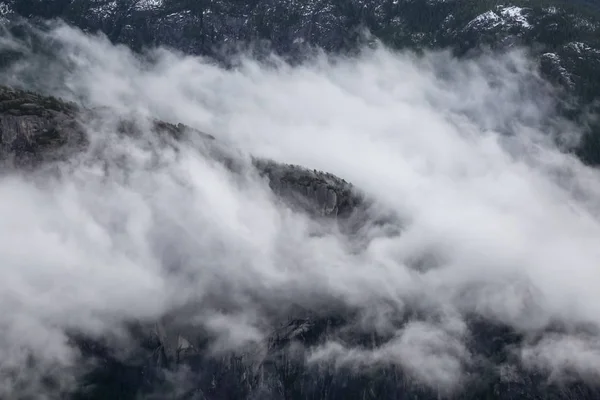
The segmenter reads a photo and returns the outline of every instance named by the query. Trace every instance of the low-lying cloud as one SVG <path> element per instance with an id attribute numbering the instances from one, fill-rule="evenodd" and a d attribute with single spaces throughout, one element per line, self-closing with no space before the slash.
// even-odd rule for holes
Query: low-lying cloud
<path id="1" fill-rule="evenodd" d="M 377 350 L 351 349 L 332 342 L 312 353 L 311 361 L 399 365 L 425 384 L 450 389 L 463 380 L 462 367 L 470 362 L 464 315 L 473 314 L 528 332 L 540 332 L 552 324 L 600 328 L 600 220 L 599 173 L 555 145 L 577 143 L 580 131 L 556 114 L 557 98 L 524 50 L 457 60 L 444 51 L 420 56 L 383 48 L 367 49 L 353 58 L 320 55 L 293 67 L 274 57 L 268 65 L 246 57 L 228 70 L 207 60 L 157 48 L 142 56 L 102 38 L 58 24 L 44 36 L 60 51 L 57 61 L 31 52 L 4 74 L 3 81 L 71 99 L 87 107 L 111 107 L 112 113 L 177 121 L 211 134 L 239 153 L 245 163 L 249 154 L 331 172 L 353 183 L 383 207 L 394 211 L 403 222 L 401 235 L 375 236 L 361 251 L 351 251 L 340 234 L 313 235 L 313 221 L 282 206 L 261 179 L 249 170 L 239 177 L 220 164 L 202 156 L 192 142 L 182 142 L 174 148 L 118 136 L 109 120 L 88 127 L 94 149 L 62 166 L 62 176 L 42 183 L 11 174 L 0 179 L 0 257 L 4 271 L 0 286 L 0 368 L 16 368 L 26 360 L 26 349 L 48 364 L 70 365 L 76 356 L 63 333 L 70 328 L 92 335 L 116 334 L 125 320 L 152 320 L 192 303 L 188 322 L 216 334 L 218 349 L 229 349 L 262 340 L 273 327 L 272 314 L 300 307 L 312 311 L 335 303 L 361 312 L 374 330 L 394 332 L 392 341 Z M 565 367 L 587 376 L 600 365 L 596 335 L 549 337 L 520 353 L 528 366 L 561 372 Z M 389 314 L 401 314 L 414 305 L 436 318 L 399 327 L 387 322 Z M 24 44 L 5 39 L 0 44 L 22 49 Z M 15 385 L 8 381 L 0 391 L 8 394 Z"/>

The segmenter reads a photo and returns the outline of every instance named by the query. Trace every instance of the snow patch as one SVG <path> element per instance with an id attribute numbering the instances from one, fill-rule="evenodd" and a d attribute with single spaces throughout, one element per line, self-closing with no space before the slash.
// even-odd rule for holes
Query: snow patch
<path id="1" fill-rule="evenodd" d="M 579 54 L 580 54 L 580 59 L 584 58 L 582 57 L 584 53 L 588 55 L 591 54 L 596 55 L 600 55 L 600 50 L 594 48 L 582 42 L 578 42 L 574 41 L 576 42 L 571 42 L 566 45 L 564 47 L 572 50 Z"/>
<path id="2" fill-rule="evenodd" d="M 11 13 L 12 12 L 10 7 L 4 1 L 0 1 L 0 17 L 3 17 Z"/>
<path id="3" fill-rule="evenodd" d="M 577 16 L 573 18 L 573 24 L 576 28 L 581 29 L 585 29 L 589 32 L 591 32 L 596 29 L 598 28 L 598 24 L 596 24 L 584 18 Z"/>
<path id="4" fill-rule="evenodd" d="M 117 1 L 112 1 L 102 5 L 98 6 L 91 9 L 92 12 L 98 16 L 98 17 L 103 19 L 112 16 L 117 9 L 118 6 Z"/>
<path id="5" fill-rule="evenodd" d="M 500 16 L 495 13 L 494 11 L 488 11 L 478 16 L 468 23 L 465 27 L 465 29 L 469 29 L 475 27 L 479 27 L 483 25 L 487 25 L 487 28 L 493 28 L 499 25 L 503 22 Z"/>
<path id="6" fill-rule="evenodd" d="M 542 54 L 542 59 L 548 60 L 560 75 L 566 84 L 570 87 L 574 87 L 574 83 L 572 78 L 568 71 L 561 65 L 561 58 L 556 54 L 551 52 Z"/>
<path id="7" fill-rule="evenodd" d="M 501 26 L 508 25 L 513 26 L 516 24 L 525 29 L 530 29 L 532 26 L 524 14 L 525 9 L 514 6 L 500 6 L 494 11 L 488 11 L 476 17 L 465 26 L 465 29 L 470 29 L 474 28 L 479 29 L 492 29 Z"/>
<path id="8" fill-rule="evenodd" d="M 510 18 L 512 21 L 517 22 L 523 27 L 527 29 L 531 28 L 531 25 L 527 19 L 523 14 L 524 9 L 520 7 L 514 6 L 505 7 L 500 10 L 500 13 L 503 17 Z"/>
<path id="9" fill-rule="evenodd" d="M 135 9 L 142 11 L 157 9 L 163 5 L 163 0 L 140 0 L 136 5 Z"/>
<path id="10" fill-rule="evenodd" d="M 579 52 L 580 53 L 591 49 L 589 46 L 584 43 L 580 42 L 571 42 L 567 44 L 567 47 L 569 47 L 577 52 Z"/>

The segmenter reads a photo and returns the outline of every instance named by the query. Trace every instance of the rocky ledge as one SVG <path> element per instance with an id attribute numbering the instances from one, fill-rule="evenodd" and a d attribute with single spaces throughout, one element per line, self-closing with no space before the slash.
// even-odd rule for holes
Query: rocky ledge
<path id="1" fill-rule="evenodd" d="M 68 102 L 34 93 L 0 86 L 0 162 L 7 168 L 31 169 L 50 162 L 65 160 L 74 154 L 85 150 L 89 142 L 82 122 L 101 117 L 106 110 L 89 110 Z M 346 181 L 328 173 L 261 159 L 253 159 L 253 163 L 260 174 L 268 178 L 270 187 L 293 207 L 302 209 L 313 215 L 336 217 L 340 214 L 348 215 L 363 201 L 361 195 Z M 193 135 L 207 142 L 214 141 L 214 136 L 195 130 L 182 124 L 176 125 L 154 119 L 150 124 L 157 135 L 178 138 L 184 135 Z M 135 124 L 130 121 L 122 120 L 117 128 L 124 133 L 133 135 L 137 133 Z M 216 146 L 208 145 L 211 155 L 232 166 L 233 160 L 228 160 L 227 155 L 219 151 Z"/>

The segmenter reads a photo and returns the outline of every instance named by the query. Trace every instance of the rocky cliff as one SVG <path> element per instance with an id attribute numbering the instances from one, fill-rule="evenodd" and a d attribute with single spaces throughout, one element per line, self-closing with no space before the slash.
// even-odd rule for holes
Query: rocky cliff
<path id="1" fill-rule="evenodd" d="M 0 87 L 0 158 L 6 167 L 16 167 L 30 169 L 54 161 L 64 160 L 78 152 L 84 151 L 89 142 L 82 122 L 102 116 L 101 112 L 82 108 L 55 98 L 5 87 Z M 267 177 L 270 187 L 293 207 L 301 209 L 315 216 L 334 217 L 341 215 L 348 216 L 363 202 L 362 198 L 349 183 L 329 173 L 304 168 L 292 165 L 283 165 L 268 160 L 254 159 L 253 164 L 261 175 Z M 192 135 L 208 143 L 208 153 L 234 168 L 234 162 L 226 154 L 210 144 L 214 140 L 213 136 L 192 129 L 181 124 L 175 125 L 156 120 L 151 123 L 153 132 L 160 137 L 180 138 L 185 135 Z M 126 120 L 119 122 L 119 128 L 125 134 L 137 134 L 135 124 Z"/>

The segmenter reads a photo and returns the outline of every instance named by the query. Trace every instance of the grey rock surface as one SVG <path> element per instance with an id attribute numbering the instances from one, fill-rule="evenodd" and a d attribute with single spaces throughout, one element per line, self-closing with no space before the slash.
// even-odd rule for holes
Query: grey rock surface
<path id="1" fill-rule="evenodd" d="M 270 186 L 275 193 L 290 200 L 315 215 L 322 216 L 349 216 L 363 200 L 351 184 L 336 176 L 326 172 L 312 170 L 292 165 L 283 165 L 271 161 L 258 160 L 254 163 L 261 173 L 268 177 Z"/>
<path id="2" fill-rule="evenodd" d="M 32 93 L 14 90 L 3 86 L 0 90 L 0 159 L 4 161 L 18 164 L 31 163 L 36 163 L 41 160 L 59 159 L 65 157 L 70 148 L 78 147 L 85 144 L 85 138 L 75 115 L 76 105 L 65 103 L 53 98 L 43 97 Z"/>
<path id="3" fill-rule="evenodd" d="M 53 161 L 65 160 L 79 151 L 84 151 L 89 142 L 82 122 L 91 118 L 102 118 L 102 114 L 111 110 L 88 110 L 57 99 L 6 87 L 0 87 L 0 159 L 6 168 L 10 166 L 24 168 L 29 168 Z M 254 159 L 254 165 L 262 176 L 266 177 L 273 191 L 292 206 L 314 215 L 336 218 L 339 214 L 349 215 L 356 206 L 362 202 L 362 197 L 349 183 L 331 174 L 292 165 L 279 164 L 268 160 Z M 176 125 L 157 120 L 152 122 L 152 126 L 158 135 L 176 138 L 180 138 L 185 135 L 191 135 L 208 143 L 208 154 L 233 167 L 236 162 L 216 145 L 212 145 L 214 136 L 195 130 L 181 124 Z M 120 126 L 126 134 L 135 134 L 136 129 L 135 125 L 125 120 Z"/>

